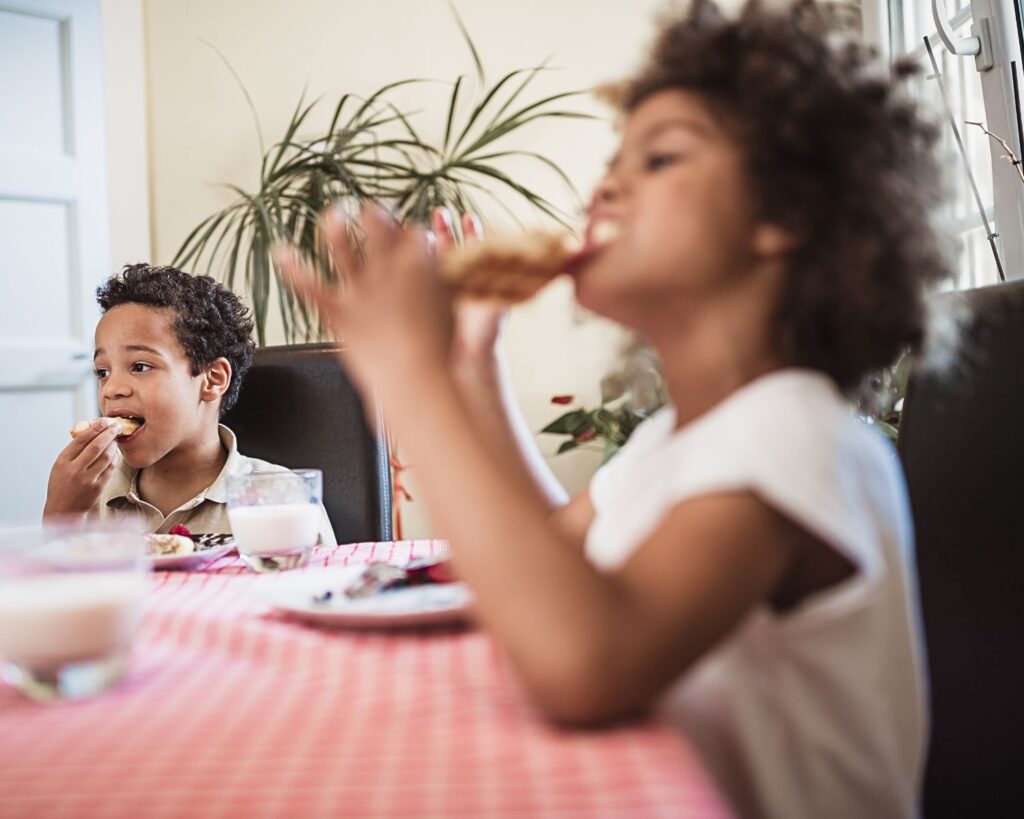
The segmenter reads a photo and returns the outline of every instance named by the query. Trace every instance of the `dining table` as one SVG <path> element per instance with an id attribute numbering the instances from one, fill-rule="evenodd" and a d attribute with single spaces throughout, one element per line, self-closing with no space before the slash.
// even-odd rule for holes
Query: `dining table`
<path id="1" fill-rule="evenodd" d="M 0 817 L 128 819 L 171 817 L 599 817 L 696 817 L 717 819 L 733 813 L 685 736 L 652 718 L 591 730 L 562 728 L 548 722 L 531 705 L 495 639 L 473 624 L 413 629 L 324 627 L 285 617 L 252 591 L 261 578 L 228 554 L 195 571 L 154 571 L 133 645 L 129 670 L 116 687 L 94 698 L 45 704 L 30 702 L 11 687 L 0 685 Z M 306 569 L 444 557 L 448 546 L 441 539 L 341 545 L 316 549 Z"/>

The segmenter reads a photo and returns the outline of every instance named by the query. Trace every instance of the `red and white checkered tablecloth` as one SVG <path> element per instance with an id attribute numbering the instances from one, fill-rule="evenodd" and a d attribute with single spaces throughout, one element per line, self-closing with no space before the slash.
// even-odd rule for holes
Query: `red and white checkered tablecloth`
<path id="1" fill-rule="evenodd" d="M 530 709 L 493 641 L 478 629 L 419 632 L 348 631 L 314 628 L 279 618 L 247 591 L 255 578 L 232 556 L 198 573 L 157 573 L 128 676 L 117 689 L 91 701 L 44 706 L 30 704 L 9 687 L 0 688 L 0 818 L 101 817 L 113 818 L 314 817 L 725 817 L 730 813 L 693 751 L 670 729 L 649 723 L 591 732 L 559 730 L 547 724 Z M 436 554 L 445 547 L 439 540 L 342 546 L 317 551 L 313 566 Z"/>

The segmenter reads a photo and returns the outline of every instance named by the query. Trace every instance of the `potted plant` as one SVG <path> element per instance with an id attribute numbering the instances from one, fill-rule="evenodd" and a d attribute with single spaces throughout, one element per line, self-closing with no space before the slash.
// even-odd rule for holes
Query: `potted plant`
<path id="1" fill-rule="evenodd" d="M 584 447 L 593 447 L 601 452 L 601 465 L 607 462 L 629 439 L 639 424 L 666 403 L 667 397 L 664 383 L 656 356 L 650 348 L 635 340 L 628 344 L 622 355 L 622 363 L 601 381 L 601 404 L 595 408 L 580 407 L 566 411 L 542 429 L 541 433 L 566 436 L 555 453 L 560 454 Z M 912 365 L 912 356 L 905 352 L 894 364 L 868 376 L 854 403 L 854 411 L 863 422 L 874 426 L 894 443 L 898 440 L 903 402 Z M 574 403 L 574 395 L 561 395 L 551 398 L 553 404 L 565 406 Z"/>
<path id="2" fill-rule="evenodd" d="M 536 98 L 529 95 L 531 83 L 546 65 L 515 69 L 489 85 L 475 46 L 457 14 L 456 18 L 475 66 L 476 92 L 469 90 L 465 75 L 453 80 L 442 135 L 435 140 L 426 139 L 415 126 L 416 117 L 391 101 L 395 89 L 427 80 L 411 79 L 385 85 L 364 100 L 345 93 L 336 103 L 326 131 L 302 138 L 301 129 L 318 103 L 299 99 L 282 138 L 263 153 L 256 189 L 249 191 L 228 184 L 237 199 L 205 219 L 184 239 L 171 264 L 203 270 L 234 289 L 239 281 L 254 310 L 258 343 L 265 344 L 267 320 L 274 290 L 287 343 L 322 339 L 322 330 L 315 318 L 286 288 L 271 285 L 279 275 L 271 253 L 278 242 L 290 241 L 315 262 L 322 275 L 330 276 L 316 226 L 319 214 L 327 204 L 339 199 L 387 202 L 400 220 L 426 223 L 432 210 L 442 205 L 456 212 L 477 211 L 484 197 L 511 213 L 502 193 L 520 199 L 544 217 L 566 225 L 568 216 L 532 189 L 516 181 L 505 167 L 509 159 L 522 158 L 541 164 L 564 183 L 578 203 L 579 198 L 569 178 L 551 158 L 537 152 L 505 147 L 506 138 L 532 123 L 553 118 L 592 119 L 591 115 L 560 107 L 579 92 L 567 91 Z M 255 109 L 243 85 L 244 92 L 258 124 Z"/>

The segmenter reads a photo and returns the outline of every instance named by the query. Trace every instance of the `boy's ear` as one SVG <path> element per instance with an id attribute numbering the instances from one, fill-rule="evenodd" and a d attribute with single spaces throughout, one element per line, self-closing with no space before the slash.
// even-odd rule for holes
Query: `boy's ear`
<path id="1" fill-rule="evenodd" d="M 773 223 L 763 222 L 755 226 L 753 241 L 753 249 L 758 256 L 767 257 L 777 257 L 791 252 L 801 244 L 801 240 L 794 232 Z"/>
<path id="2" fill-rule="evenodd" d="M 232 375 L 231 365 L 226 358 L 220 357 L 210 364 L 204 372 L 200 374 L 200 400 L 210 402 L 222 399 L 231 383 Z"/>

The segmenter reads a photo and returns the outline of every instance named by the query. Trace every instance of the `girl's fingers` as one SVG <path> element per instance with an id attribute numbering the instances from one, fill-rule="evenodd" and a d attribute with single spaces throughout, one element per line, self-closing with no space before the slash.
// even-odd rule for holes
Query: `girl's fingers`
<path id="1" fill-rule="evenodd" d="M 325 210 L 320 221 L 321 231 L 326 245 L 329 250 L 331 263 L 335 273 L 339 281 L 350 281 L 359 275 L 360 267 L 359 260 L 351 245 L 349 234 L 349 220 L 341 204 L 334 204 Z"/>
<path id="2" fill-rule="evenodd" d="M 384 208 L 374 203 L 368 202 L 363 205 L 360 218 L 360 222 L 365 238 L 365 257 L 371 264 L 382 261 L 394 242 L 398 231 L 398 226 L 393 217 Z"/>
<path id="3" fill-rule="evenodd" d="M 344 322 L 344 306 L 339 296 L 338 290 L 319 280 L 308 265 L 303 260 L 295 248 L 287 246 L 278 249 L 275 255 L 283 275 L 283 282 L 302 300 L 317 311 L 323 321 L 336 331 Z"/>
<path id="4" fill-rule="evenodd" d="M 431 269 L 434 256 L 431 249 L 431 241 L 428 234 L 422 229 L 414 227 L 402 230 L 395 239 L 388 264 L 393 280 L 407 281 L 415 277 L 420 276 Z"/>
<path id="5" fill-rule="evenodd" d="M 436 237 L 436 249 L 439 254 L 444 254 L 454 247 L 455 243 L 455 239 L 451 214 L 447 208 L 435 208 L 431 215 L 431 220 L 433 232 Z"/>
<path id="6" fill-rule="evenodd" d="M 483 236 L 483 228 L 480 220 L 474 213 L 466 212 L 462 214 L 461 220 L 464 238 L 467 242 L 481 239 Z"/>

